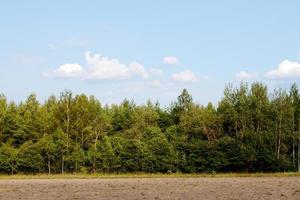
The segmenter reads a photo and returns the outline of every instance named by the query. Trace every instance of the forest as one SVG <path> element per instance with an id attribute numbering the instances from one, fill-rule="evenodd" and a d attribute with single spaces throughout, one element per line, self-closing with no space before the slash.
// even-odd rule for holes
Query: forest
<path id="1" fill-rule="evenodd" d="M 255 172 L 273 172 L 300 171 L 300 95 L 297 85 L 293 84 L 288 91 L 278 88 L 270 92 L 267 86 L 260 82 L 256 82 L 251 84 L 243 83 L 236 87 L 229 84 L 225 87 L 222 99 L 214 106 L 211 102 L 204 106 L 194 102 L 192 97 L 185 88 L 169 106 L 163 107 L 158 103 L 149 101 L 142 105 L 138 105 L 132 100 L 125 99 L 119 105 L 104 105 L 93 96 L 87 96 L 83 94 L 74 95 L 71 91 L 64 91 L 58 96 L 51 96 L 43 103 L 39 102 L 35 94 L 31 94 L 24 102 L 9 102 L 4 94 L 0 96 L 0 173 L 4 174 L 67 173 L 127 173 L 135 172 L 154 173 L 176 173 Z"/>

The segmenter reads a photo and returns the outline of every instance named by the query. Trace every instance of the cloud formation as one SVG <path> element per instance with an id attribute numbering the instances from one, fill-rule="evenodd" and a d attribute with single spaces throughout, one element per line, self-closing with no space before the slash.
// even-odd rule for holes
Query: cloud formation
<path id="1" fill-rule="evenodd" d="M 82 76 L 83 72 L 83 68 L 78 64 L 76 63 L 72 63 L 74 64 L 66 64 L 62 65 L 57 69 L 52 72 L 52 73 L 54 76 L 63 78 L 65 77 L 67 78 L 78 77 Z"/>
<path id="2" fill-rule="evenodd" d="M 180 82 L 197 82 L 199 79 L 193 72 L 189 70 L 186 70 L 184 71 L 172 74 L 172 76 L 171 76 L 173 81 Z"/>
<path id="3" fill-rule="evenodd" d="M 150 71 L 148 72 L 144 67 L 144 66 L 135 61 L 128 64 L 121 63 L 118 59 L 112 59 L 104 57 L 99 54 L 92 54 L 89 52 L 85 52 L 85 58 L 86 66 L 84 67 L 76 63 L 70 63 L 64 64 L 55 69 L 45 75 L 56 77 L 65 78 L 75 77 L 79 77 L 86 80 L 123 80 L 136 77 L 136 78 L 149 79 L 150 77 Z"/>
<path id="4" fill-rule="evenodd" d="M 159 77 L 163 75 L 163 71 L 160 69 L 155 68 L 151 68 L 150 67 L 149 72 L 152 76 L 156 76 Z"/>
<path id="5" fill-rule="evenodd" d="M 102 57 L 101 55 L 97 54 L 92 55 L 90 52 L 86 52 L 85 55 L 85 60 L 87 65 L 86 72 L 84 77 L 85 79 L 96 80 L 117 80 L 126 79 L 130 77 L 129 67 L 125 64 L 121 63 L 119 60 L 115 59 L 110 59 L 106 57 Z"/>
<path id="6" fill-rule="evenodd" d="M 236 79 L 239 80 L 249 80 L 254 79 L 258 77 L 258 74 L 257 73 L 253 73 L 244 71 L 241 71 L 236 74 Z"/>
<path id="7" fill-rule="evenodd" d="M 284 60 L 279 64 L 277 68 L 267 72 L 265 75 L 266 78 L 273 79 L 287 79 L 292 78 L 299 79 L 300 77 L 300 63 L 296 62 L 293 62 L 288 60 Z"/>
<path id="8" fill-rule="evenodd" d="M 163 63 L 167 65 L 178 65 L 179 63 L 179 59 L 177 57 L 171 56 L 167 56 L 163 58 Z"/>

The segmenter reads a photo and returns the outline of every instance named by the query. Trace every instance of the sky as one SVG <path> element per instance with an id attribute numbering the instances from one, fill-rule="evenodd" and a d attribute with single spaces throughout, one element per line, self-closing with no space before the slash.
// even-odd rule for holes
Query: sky
<path id="1" fill-rule="evenodd" d="M 203 104 L 210 102 L 216 103 L 222 98 L 225 85 L 231 83 L 237 86 L 241 81 L 250 83 L 257 81 L 265 83 L 271 90 L 277 87 L 288 89 L 293 82 L 300 83 L 300 1 L 296 0 L 205 0 L 71 0 L 47 0 L 6 1 L 2 0 L 0 5 L 0 91 L 11 101 L 24 101 L 30 93 L 35 93 L 42 103 L 52 94 L 57 95 L 66 90 L 70 90 L 76 94 L 83 93 L 97 97 L 103 103 L 120 103 L 124 98 L 133 99 L 139 104 L 145 103 L 148 99 L 161 102 L 164 106 L 175 100 L 184 87 L 192 94 L 195 102 Z"/>

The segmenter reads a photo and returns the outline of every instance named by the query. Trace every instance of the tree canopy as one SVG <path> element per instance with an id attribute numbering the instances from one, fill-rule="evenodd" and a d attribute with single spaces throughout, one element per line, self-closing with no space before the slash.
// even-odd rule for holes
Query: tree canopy
<path id="1" fill-rule="evenodd" d="M 261 172 L 300 171 L 300 95 L 296 84 L 292 85 L 288 92 L 279 88 L 269 93 L 267 86 L 257 82 L 250 85 L 241 82 L 240 87 L 226 86 L 223 97 L 217 105 L 210 103 L 206 105 L 201 105 L 194 102 L 192 97 L 185 88 L 175 102 L 164 108 L 150 101 L 143 105 L 137 105 L 134 101 L 125 99 L 120 105 L 103 105 L 93 96 L 75 95 L 70 91 L 65 91 L 59 96 L 50 96 L 44 103 L 40 103 L 34 94 L 29 95 L 26 101 L 18 103 L 7 101 L 5 95 L 0 95 L 0 173 L 12 174 L 17 173 L 63 173 L 82 172 L 86 173 L 105 172 L 163 172 L 203 173 L 220 172 Z"/>

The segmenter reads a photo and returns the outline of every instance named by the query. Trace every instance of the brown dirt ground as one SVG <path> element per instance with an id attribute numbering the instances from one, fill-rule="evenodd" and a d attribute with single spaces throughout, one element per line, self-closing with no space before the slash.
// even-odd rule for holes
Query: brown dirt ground
<path id="1" fill-rule="evenodd" d="M 101 199 L 105 200 L 124 199 L 152 199 L 156 200 L 163 199 L 203 199 L 203 200 L 218 199 L 300 199 L 300 177 L 234 177 L 216 178 L 201 177 L 197 178 L 124 178 L 102 179 L 38 179 L 16 180 L 0 180 L 0 200 L 15 200 L 20 199 L 27 200 L 31 199 L 36 200 L 50 200 L 54 199 L 61 200 L 81 199 L 96 200 Z"/>

